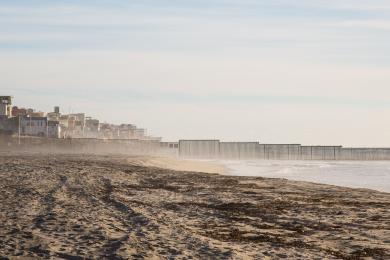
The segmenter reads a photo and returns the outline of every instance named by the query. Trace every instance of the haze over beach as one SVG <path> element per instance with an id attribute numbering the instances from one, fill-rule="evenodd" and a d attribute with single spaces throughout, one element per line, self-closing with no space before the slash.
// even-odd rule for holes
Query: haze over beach
<path id="1" fill-rule="evenodd" d="M 390 0 L 167 0 L 57 0 L 2 0 L 0 8 L 0 260 L 29 259 L 326 259 L 390 259 L 390 83 Z"/>

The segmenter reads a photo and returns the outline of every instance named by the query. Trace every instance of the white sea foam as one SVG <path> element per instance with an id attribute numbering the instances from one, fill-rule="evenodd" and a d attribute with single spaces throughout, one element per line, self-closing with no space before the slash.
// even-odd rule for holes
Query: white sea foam
<path id="1" fill-rule="evenodd" d="M 257 176 L 275 178 L 285 178 L 290 180 L 303 181 L 357 188 L 366 188 L 386 192 L 390 192 L 390 161 L 314 161 L 221 161 L 228 169 L 227 174 L 239 176 Z"/>

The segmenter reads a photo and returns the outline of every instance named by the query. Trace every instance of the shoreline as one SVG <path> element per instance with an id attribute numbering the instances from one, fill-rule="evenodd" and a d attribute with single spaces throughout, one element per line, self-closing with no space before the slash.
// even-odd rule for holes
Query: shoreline
<path id="1" fill-rule="evenodd" d="M 368 258 L 383 259 L 390 257 L 390 194 L 367 190 L 259 177 L 244 177 L 186 171 L 177 171 L 149 166 L 145 166 L 150 158 L 140 156 L 100 155 L 39 155 L 0 156 L 0 197 L 0 255 L 11 257 L 71 258 L 75 256 L 125 259 L 130 258 L 187 257 L 204 258 L 245 259 L 301 258 L 352 259 Z"/>
<path id="2" fill-rule="evenodd" d="M 317 181 L 303 178 L 297 178 L 297 176 L 281 176 L 277 174 L 273 176 L 269 174 L 253 174 L 251 173 L 243 174 L 237 169 L 232 168 L 231 163 L 238 164 L 255 163 L 253 162 L 264 164 L 301 164 L 324 164 L 328 163 L 333 164 L 347 163 L 353 165 L 360 163 L 364 163 L 366 162 L 336 161 L 338 162 L 330 161 L 265 161 L 230 161 L 208 160 L 183 159 L 171 157 L 157 157 L 152 156 L 141 159 L 140 165 L 144 166 L 161 168 L 179 171 L 188 171 L 220 174 L 220 175 L 244 177 L 258 177 L 276 179 L 287 180 L 295 182 L 301 182 L 333 186 L 345 188 L 360 189 L 365 189 L 377 192 L 390 193 L 389 191 L 378 188 L 372 187 L 354 186 L 347 184 L 343 185 L 338 183 L 333 183 L 325 182 L 321 180 Z M 374 162 L 370 161 L 371 164 L 376 164 L 379 162 Z M 254 167 L 253 171 L 259 170 Z M 340 177 L 343 177 L 342 173 L 340 173 Z M 132 163 L 132 160 L 128 161 Z"/>
<path id="3" fill-rule="evenodd" d="M 239 176 L 256 176 L 268 178 L 278 178 L 287 179 L 293 181 L 300 181 L 344 187 L 363 189 L 368 189 L 383 192 L 390 193 L 390 162 L 388 161 L 375 162 L 371 161 L 271 161 L 226 161 L 225 164 L 230 171 L 232 175 Z"/>
<path id="4" fill-rule="evenodd" d="M 206 160 L 182 159 L 174 157 L 152 156 L 145 156 L 147 157 L 137 159 L 135 162 L 133 158 L 131 158 L 127 161 L 130 163 L 135 163 L 147 167 L 154 167 L 173 170 L 178 171 L 184 171 L 206 173 L 225 175 L 229 174 L 228 173 L 228 168 L 223 164 L 216 161 Z"/>
<path id="5" fill-rule="evenodd" d="M 29 151 L 25 152 L 11 151 L 0 151 L 0 156 L 16 156 L 20 155 L 31 156 L 29 155 L 42 156 L 56 155 L 73 156 L 79 155 L 103 157 L 108 156 L 124 158 L 127 157 L 126 163 L 147 167 L 153 167 L 178 171 L 185 171 L 192 172 L 216 174 L 228 176 L 247 177 L 259 177 L 264 178 L 286 180 L 294 182 L 302 182 L 304 183 L 326 185 L 344 188 L 357 189 L 364 189 L 376 192 L 386 193 L 390 194 L 390 191 L 371 187 L 344 185 L 337 183 L 330 183 L 318 181 L 292 178 L 281 176 L 272 176 L 261 174 L 248 174 L 234 173 L 238 170 L 232 168 L 227 164 L 232 162 L 237 163 L 247 162 L 251 163 L 255 162 L 268 163 L 276 164 L 274 163 L 314 163 L 346 163 L 354 165 L 357 163 L 369 163 L 371 164 L 384 163 L 387 161 L 317 161 L 297 160 L 299 161 L 282 160 L 262 161 L 264 160 L 238 161 L 240 160 L 227 161 L 203 159 L 184 159 L 172 156 L 148 155 L 128 155 L 121 153 L 74 153 L 58 152 L 50 154 L 42 151 Z"/>

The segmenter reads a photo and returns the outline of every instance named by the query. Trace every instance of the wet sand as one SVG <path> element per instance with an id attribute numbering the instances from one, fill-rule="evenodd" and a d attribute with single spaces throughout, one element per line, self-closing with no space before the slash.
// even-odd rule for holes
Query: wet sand
<path id="1" fill-rule="evenodd" d="M 175 258 L 180 259 L 347 259 L 390 259 L 390 194 L 363 189 L 354 189 L 309 183 L 257 177 L 238 177 L 186 171 L 177 171 L 145 165 L 145 158 L 140 157 L 81 155 L 50 155 L 38 154 L 32 155 L 0 154 L 0 255 L 7 259 L 30 258 L 81 259 L 143 259 Z"/>

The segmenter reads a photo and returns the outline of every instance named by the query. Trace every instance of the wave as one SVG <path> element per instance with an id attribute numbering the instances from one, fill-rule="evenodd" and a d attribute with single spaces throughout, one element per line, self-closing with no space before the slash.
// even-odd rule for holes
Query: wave
<path id="1" fill-rule="evenodd" d="M 220 161 L 226 167 L 228 175 L 245 176 L 257 176 L 273 178 L 283 178 L 298 181 L 304 181 L 355 188 L 365 188 L 372 189 L 384 192 L 390 192 L 390 161 L 262 161 Z"/>

